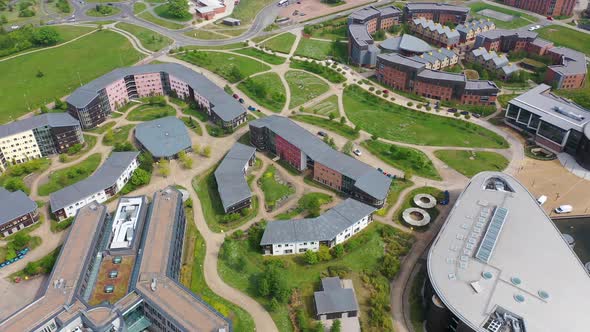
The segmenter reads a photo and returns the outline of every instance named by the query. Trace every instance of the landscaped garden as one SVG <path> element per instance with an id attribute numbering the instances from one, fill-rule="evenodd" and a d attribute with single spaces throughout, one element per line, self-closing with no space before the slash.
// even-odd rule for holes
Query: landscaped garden
<path id="1" fill-rule="evenodd" d="M 278 52 L 287 54 L 291 52 L 290 51 L 297 37 L 293 34 L 288 32 L 276 36 L 269 39 L 262 43 L 262 47 Z"/>
<path id="2" fill-rule="evenodd" d="M 89 151 L 96 145 L 97 141 L 97 137 L 93 135 L 84 134 L 84 143 L 81 144 L 79 143 L 72 146 L 64 153 L 60 154 L 59 159 L 62 162 L 70 162 L 79 158 Z"/>
<path id="3" fill-rule="evenodd" d="M 322 100 L 310 107 L 304 109 L 303 112 L 326 116 L 333 113 L 338 114 L 339 113 L 338 108 L 338 96 L 332 95 Z"/>
<path id="4" fill-rule="evenodd" d="M 503 171 L 508 166 L 509 162 L 505 157 L 500 154 L 493 152 L 465 150 L 439 150 L 435 152 L 435 156 L 452 168 L 469 178 L 483 171 Z"/>
<path id="5" fill-rule="evenodd" d="M 563 26 L 555 25 L 547 25 L 536 31 L 539 35 L 539 37 L 553 42 L 556 46 L 563 46 L 580 51 L 590 56 L 590 35 L 586 33 L 580 32 Z"/>
<path id="6" fill-rule="evenodd" d="M 375 214 L 379 216 L 383 216 L 387 215 L 393 206 L 397 201 L 402 191 L 409 187 L 410 187 L 414 184 L 411 180 L 403 178 L 396 178 L 392 180 L 387 198 L 386 199 L 386 203 L 384 207 L 376 211 Z"/>
<path id="7" fill-rule="evenodd" d="M 342 60 L 342 62 L 346 62 L 347 57 L 347 44 L 338 42 L 330 42 L 310 39 L 306 38 L 302 38 L 300 41 L 294 54 L 295 55 L 301 56 L 318 60 L 324 60 L 331 58 Z"/>
<path id="8" fill-rule="evenodd" d="M 294 120 L 303 122 L 317 126 L 333 132 L 346 138 L 353 140 L 359 137 L 359 133 L 353 128 L 347 125 L 342 123 L 338 120 L 332 120 L 315 116 L 307 115 L 295 115 L 290 117 L 290 118 Z"/>
<path id="9" fill-rule="evenodd" d="M 473 18 L 478 19 L 489 19 L 494 22 L 497 28 L 510 29 L 514 29 L 528 25 L 537 22 L 537 19 L 533 16 L 526 14 L 522 13 L 518 11 L 481 2 L 478 2 L 467 5 L 471 8 L 470 14 Z M 512 15 L 514 18 L 510 21 L 504 21 L 490 17 L 478 14 L 478 11 L 488 9 L 505 14 Z"/>
<path id="10" fill-rule="evenodd" d="M 126 31 L 132 34 L 139 39 L 142 45 L 149 50 L 156 52 L 173 43 L 171 39 L 149 29 L 144 28 L 136 25 L 120 22 L 116 24 L 116 27 Z"/>
<path id="11" fill-rule="evenodd" d="M 113 6 L 103 5 L 97 4 L 95 7 L 87 11 L 85 14 L 92 17 L 103 17 L 112 16 L 117 14 L 121 12 L 121 9 L 118 8 Z"/>
<path id="12" fill-rule="evenodd" d="M 311 74 L 301 71 L 295 71 L 291 70 L 286 72 L 285 77 L 291 92 L 291 96 L 289 108 L 292 109 L 312 100 L 325 93 L 329 90 L 328 84 Z"/>
<path id="13" fill-rule="evenodd" d="M 188 128 L 195 132 L 197 135 L 202 136 L 202 129 L 199 123 L 192 117 L 188 116 L 186 117 L 182 117 L 181 119 L 187 127 Z"/>
<path id="14" fill-rule="evenodd" d="M 40 173 L 46 170 L 51 164 L 51 160 L 46 158 L 41 158 L 39 159 L 34 159 L 27 162 L 9 166 L 0 176 L 0 186 L 4 187 L 7 190 L 12 192 L 20 190 L 28 194 L 29 190 L 24 181 L 24 179 L 27 175 L 35 173 Z"/>
<path id="15" fill-rule="evenodd" d="M 131 124 L 127 125 L 108 130 L 103 137 L 102 144 L 109 146 L 114 146 L 124 143 L 128 141 L 129 133 L 135 125 Z"/>
<path id="16" fill-rule="evenodd" d="M 316 74 L 328 80 L 333 83 L 341 83 L 347 80 L 344 75 L 326 65 L 319 63 L 315 61 L 306 61 L 291 59 L 290 68 L 296 69 L 300 69 L 308 71 Z"/>
<path id="17" fill-rule="evenodd" d="M 345 90 L 343 100 L 345 111 L 348 117 L 352 122 L 371 134 L 390 140 L 422 145 L 441 146 L 454 146 L 500 148 L 508 148 L 508 142 L 498 134 L 475 124 L 465 121 L 412 110 L 396 104 L 391 103 L 379 97 L 373 95 L 356 86 L 347 86 Z"/>
<path id="18" fill-rule="evenodd" d="M 425 186 L 415 189 L 411 191 L 406 195 L 403 203 L 393 215 L 393 221 L 397 222 L 408 227 L 414 228 L 414 226 L 408 224 L 403 220 L 402 215 L 403 211 L 409 208 L 417 207 L 413 201 L 414 197 L 419 194 L 427 194 L 431 195 L 436 198 L 438 204 L 444 197 L 443 192 L 439 189 L 432 187 Z M 431 220 L 430 224 L 434 223 L 440 212 L 436 205 L 432 208 L 428 209 L 424 209 L 430 216 Z M 428 225 L 421 227 L 415 229 L 417 230 L 426 230 L 428 227 Z"/>
<path id="19" fill-rule="evenodd" d="M 174 116 L 176 113 L 175 109 L 169 105 L 162 106 L 156 105 L 151 105 L 142 105 L 131 111 L 127 116 L 127 120 L 132 121 L 149 121 L 169 116 Z"/>
<path id="20" fill-rule="evenodd" d="M 50 174 L 47 183 L 39 184 L 38 191 L 39 196 L 47 196 L 50 194 L 89 177 L 99 166 L 101 161 L 101 155 L 97 153 L 91 155 L 81 162 L 66 168 L 55 171 Z"/>
<path id="21" fill-rule="evenodd" d="M 0 90 L 4 96 L 11 96 L 0 103 L 0 123 L 5 123 L 52 101 L 59 96 L 67 95 L 84 83 L 104 74 L 115 68 L 131 65 L 141 59 L 143 55 L 134 50 L 126 38 L 114 32 L 108 31 L 99 31 L 91 34 L 73 42 L 59 47 L 17 57 L 0 63 Z"/>
<path id="22" fill-rule="evenodd" d="M 264 223 L 259 223 L 252 227 L 245 233 L 237 232 L 226 239 L 220 251 L 218 266 L 219 273 L 225 282 L 254 298 L 268 310 L 280 331 L 315 331 L 319 323 L 314 319 L 313 292 L 319 290 L 320 277 L 335 276 L 347 279 L 352 279 L 360 309 L 360 320 L 363 331 L 393 331 L 389 301 L 390 292 L 389 281 L 394 278 L 399 269 L 401 257 L 409 251 L 413 240 L 411 236 L 389 226 L 374 222 L 368 227 L 345 242 L 330 249 L 323 247 L 316 253 L 275 257 L 263 256 L 259 243 L 264 229 Z"/>
<path id="23" fill-rule="evenodd" d="M 267 53 L 261 50 L 253 48 L 245 48 L 241 49 L 234 51 L 234 52 L 253 57 L 270 64 L 277 65 L 283 64 L 286 60 L 286 58 Z"/>
<path id="24" fill-rule="evenodd" d="M 293 208 L 286 212 L 280 214 L 276 216 L 276 219 L 282 220 L 287 219 L 292 219 L 301 214 L 303 218 L 309 218 L 318 217 L 321 212 L 321 206 L 329 203 L 333 200 L 332 196 L 328 194 L 317 192 L 313 192 L 304 195 L 298 200 L 297 206 Z"/>
<path id="25" fill-rule="evenodd" d="M 260 187 L 264 194 L 265 202 L 266 207 L 268 211 L 275 209 L 277 204 L 281 201 L 284 200 L 295 192 L 294 188 L 288 183 L 281 179 L 277 172 L 275 166 L 271 165 L 265 170 L 263 174 L 260 178 L 258 183 Z"/>
<path id="26" fill-rule="evenodd" d="M 285 105 L 286 99 L 284 87 L 278 75 L 274 72 L 270 72 L 251 77 L 238 84 L 238 88 L 258 104 L 274 112 L 280 112 Z"/>
<path id="27" fill-rule="evenodd" d="M 270 66 L 256 60 L 241 56 L 232 54 L 218 52 L 204 51 L 189 51 L 186 53 L 177 55 L 178 58 L 211 71 L 219 75 L 231 83 L 235 83 L 257 73 L 270 70 Z"/>
<path id="28" fill-rule="evenodd" d="M 177 2 L 175 1 L 170 1 L 170 3 L 163 4 L 158 6 L 154 8 L 154 12 L 160 17 L 170 20 L 182 22 L 186 22 L 193 19 L 193 15 L 187 10 L 181 11 L 183 10 L 178 10 L 176 4 L 171 2 Z M 188 5 L 187 8 L 188 10 Z"/>
<path id="29" fill-rule="evenodd" d="M 376 140 L 367 140 L 362 143 L 362 146 L 366 148 L 369 152 L 388 164 L 395 168 L 403 171 L 406 173 L 412 173 L 421 177 L 437 180 L 441 180 L 441 177 L 429 158 L 422 152 L 416 149 L 387 143 Z"/>

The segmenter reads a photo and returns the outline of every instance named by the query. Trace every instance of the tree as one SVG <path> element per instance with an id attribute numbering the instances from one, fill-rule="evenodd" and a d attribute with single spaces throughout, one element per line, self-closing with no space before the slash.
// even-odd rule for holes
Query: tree
<path id="1" fill-rule="evenodd" d="M 330 250 L 327 246 L 321 245 L 318 252 L 318 259 L 321 261 L 328 261 L 332 259 L 332 254 L 331 256 Z"/>
<path id="2" fill-rule="evenodd" d="M 68 154 L 72 155 L 77 153 L 81 151 L 83 147 L 83 144 L 79 143 L 75 144 L 68 149 Z"/>
<path id="3" fill-rule="evenodd" d="M 341 321 L 339 319 L 335 319 L 337 320 L 334 320 L 330 329 L 330 332 L 341 332 Z"/>
<path id="4" fill-rule="evenodd" d="M 270 302 L 269 307 L 270 305 L 270 311 L 273 312 L 277 312 L 280 308 L 280 304 L 275 297 Z"/>
<path id="5" fill-rule="evenodd" d="M 355 133 L 359 133 L 361 131 L 361 127 L 359 125 L 355 125 L 354 130 Z"/>
<path id="6" fill-rule="evenodd" d="M 42 105 L 40 108 L 40 113 L 43 114 L 48 113 L 49 111 L 47 107 L 48 106 Z"/>
<path id="7" fill-rule="evenodd" d="M 350 155 L 352 152 L 354 146 L 352 141 L 347 141 L 343 147 L 342 148 L 342 152 L 348 155 Z"/>
<path id="8" fill-rule="evenodd" d="M 8 23 L 8 21 L 5 15 L 1 15 L 0 18 L 0 24 L 4 24 Z"/>
<path id="9" fill-rule="evenodd" d="M 24 272 L 26 275 L 33 276 L 39 273 L 39 264 L 36 262 L 28 262 L 24 269 Z"/>
<path id="10" fill-rule="evenodd" d="M 16 233 L 13 239 L 12 244 L 13 245 L 15 249 L 19 250 L 24 248 L 28 245 L 31 240 L 31 236 L 27 234 L 20 232 Z"/>
<path id="11" fill-rule="evenodd" d="M 211 147 L 209 146 L 205 146 L 202 150 L 201 154 L 205 157 L 209 158 L 211 155 Z"/>
<path id="12" fill-rule="evenodd" d="M 319 261 L 317 253 L 313 251 L 308 249 L 305 253 L 304 255 L 304 259 L 307 264 L 312 265 L 317 264 Z"/>
<path id="13" fill-rule="evenodd" d="M 54 28 L 50 27 L 40 27 L 35 29 L 33 33 L 33 39 L 32 37 L 33 42 L 37 45 L 46 46 L 55 45 L 60 41 L 60 37 L 58 32 Z"/>
<path id="14" fill-rule="evenodd" d="M 60 99 L 56 97 L 54 103 L 54 109 L 62 110 L 66 110 L 67 108 L 67 104 Z"/>
<path id="15" fill-rule="evenodd" d="M 170 164 L 168 160 L 160 160 L 158 163 L 158 170 L 160 175 L 166 178 L 167 177 L 170 175 Z"/>
<path id="16" fill-rule="evenodd" d="M 36 76 L 38 78 L 42 78 L 44 75 L 44 73 L 40 70 L 38 70 Z"/>
<path id="17" fill-rule="evenodd" d="M 20 190 L 24 192 L 27 192 L 27 188 L 22 179 L 17 177 L 9 177 L 4 183 L 4 188 L 9 191 L 14 192 Z"/>
<path id="18" fill-rule="evenodd" d="M 343 115 L 340 119 L 340 123 L 344 125 L 346 124 L 346 119 Z"/>
<path id="19" fill-rule="evenodd" d="M 400 262 L 397 256 L 391 254 L 387 254 L 389 255 L 386 255 L 381 263 L 381 273 L 390 280 L 393 279 L 398 272 L 400 268 Z"/>
<path id="20" fill-rule="evenodd" d="M 373 135 L 372 134 L 371 139 L 374 141 L 378 140 L 379 137 L 377 135 Z"/>
<path id="21" fill-rule="evenodd" d="M 183 18 L 190 14 L 188 11 L 189 7 L 188 2 L 184 0 L 168 0 L 167 9 L 167 15 L 172 17 L 175 18 Z"/>
<path id="22" fill-rule="evenodd" d="M 273 298 L 280 303 L 286 303 L 291 295 L 291 290 L 285 278 L 285 273 L 286 271 L 275 264 L 267 264 L 262 273 L 258 276 L 257 285 L 258 291 L 260 296 L 267 297 L 272 301 Z"/>
<path id="23" fill-rule="evenodd" d="M 413 176 L 413 172 L 410 170 L 406 170 L 404 173 L 404 180 L 409 181 Z"/>
<path id="24" fill-rule="evenodd" d="M 141 168 L 137 168 L 139 169 L 136 169 L 131 177 L 130 181 L 132 185 L 137 186 L 145 185 L 145 184 L 149 183 L 151 178 L 151 174 L 145 170 Z"/>
<path id="25" fill-rule="evenodd" d="M 113 151 L 118 152 L 130 151 L 134 151 L 135 149 L 135 147 L 128 141 L 124 142 L 120 142 L 115 144 Z"/>
<path id="26" fill-rule="evenodd" d="M 332 248 L 332 253 L 334 257 L 339 258 L 343 256 L 344 254 L 344 248 L 342 244 L 339 244 Z"/>
<path id="27" fill-rule="evenodd" d="M 328 116 L 330 120 L 334 120 L 336 117 L 335 113 L 333 112 L 331 112 Z"/>

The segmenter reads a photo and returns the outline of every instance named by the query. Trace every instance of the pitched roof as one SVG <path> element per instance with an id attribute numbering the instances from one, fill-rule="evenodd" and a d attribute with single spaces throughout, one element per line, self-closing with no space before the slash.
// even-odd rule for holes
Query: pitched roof
<path id="1" fill-rule="evenodd" d="M 182 121 L 173 116 L 170 116 L 138 124 L 135 130 L 135 138 L 156 158 L 166 158 L 171 157 L 182 151 L 191 147 L 192 143 L 186 127 Z"/>
<path id="2" fill-rule="evenodd" d="M 419 77 L 436 80 L 442 81 L 457 82 L 466 82 L 465 75 L 461 73 L 453 73 L 427 69 L 422 71 L 418 75 Z"/>
<path id="3" fill-rule="evenodd" d="M 52 127 L 56 127 L 79 126 L 80 124 L 78 120 L 77 120 L 67 113 L 48 113 L 31 117 L 21 120 L 16 121 L 0 126 L 0 137 L 10 136 L 25 131 L 46 126 Z"/>
<path id="4" fill-rule="evenodd" d="M 124 68 L 118 68 L 98 78 L 75 90 L 67 99 L 68 103 L 78 108 L 83 108 L 97 96 L 98 92 L 113 82 L 126 76 L 133 75 L 151 73 L 166 73 L 186 83 L 200 95 L 206 98 L 212 105 L 213 110 L 223 121 L 230 121 L 246 112 L 241 104 L 204 76 L 182 65 L 174 63 L 164 63 L 162 64 L 150 64 Z"/>
<path id="5" fill-rule="evenodd" d="M 466 7 L 452 5 L 444 3 L 417 3 L 413 2 L 411 3 L 406 3 L 406 8 L 410 11 L 439 11 L 443 10 L 448 11 L 453 11 L 463 13 L 468 13 L 470 9 Z"/>
<path id="6" fill-rule="evenodd" d="M 245 178 L 244 168 L 255 153 L 256 149 L 252 147 L 236 142 L 223 159 L 217 168 L 214 173 L 220 198 L 225 211 L 227 212 L 228 208 L 252 196 L 250 188 Z"/>
<path id="7" fill-rule="evenodd" d="M 561 63 L 554 65 L 548 67 L 553 70 L 564 75 L 583 74 L 587 74 L 586 58 L 585 54 L 565 47 L 556 47 L 549 49 L 548 53 L 549 52 L 561 55 Z"/>
<path id="8" fill-rule="evenodd" d="M 268 223 L 264 232 L 260 245 L 302 242 L 309 241 L 326 241 L 334 239 L 337 235 L 358 221 L 374 212 L 376 208 L 350 198 L 348 198 L 319 217 L 296 220 L 279 220 Z"/>
<path id="9" fill-rule="evenodd" d="M 405 35 L 390 38 L 381 43 L 379 47 L 386 50 L 394 52 L 398 52 L 399 50 L 403 50 L 409 52 L 418 53 L 422 53 L 427 52 L 432 50 L 431 46 L 423 40 L 408 34 L 403 34 Z"/>
<path id="10" fill-rule="evenodd" d="M 0 226 L 22 216 L 26 214 L 34 212 L 37 208 L 37 203 L 27 196 L 23 191 L 19 191 L 11 192 L 1 187 L 0 188 Z"/>
<path id="11" fill-rule="evenodd" d="M 349 288 L 342 288 L 341 281 L 338 277 L 322 278 L 322 291 L 314 292 L 314 297 L 316 309 L 316 313 L 319 315 L 325 314 L 358 311 L 358 304 L 353 289 Z"/>
<path id="12" fill-rule="evenodd" d="M 401 65 L 409 67 L 416 69 L 421 69 L 425 67 L 423 62 L 418 61 L 413 58 L 406 57 L 398 54 L 396 53 L 392 53 L 388 54 L 381 54 L 377 57 L 387 62 Z"/>
<path id="13" fill-rule="evenodd" d="M 423 17 L 413 19 L 413 23 L 416 25 L 421 25 L 425 29 L 432 31 L 436 31 L 436 33 L 446 35 L 448 39 L 459 38 L 460 35 L 458 31 L 447 26 L 436 23 Z"/>
<path id="14" fill-rule="evenodd" d="M 74 184 L 55 192 L 50 195 L 50 200 L 51 210 L 53 213 L 72 204 L 92 195 L 113 185 L 125 170 L 140 153 L 139 152 L 113 152 L 110 157 L 106 159 L 102 166 L 91 176 Z"/>
<path id="15" fill-rule="evenodd" d="M 380 15 L 380 11 L 375 8 L 371 6 L 357 10 L 348 17 L 356 20 L 360 20 L 362 21 L 372 17 Z"/>
<path id="16" fill-rule="evenodd" d="M 368 32 L 366 26 L 363 24 L 349 24 L 348 27 L 348 32 L 350 37 L 360 46 L 365 46 L 373 43 L 373 40 L 371 36 Z"/>
<path id="17" fill-rule="evenodd" d="M 497 85 L 492 81 L 484 80 L 466 80 L 465 90 L 495 90 L 499 90 Z"/>

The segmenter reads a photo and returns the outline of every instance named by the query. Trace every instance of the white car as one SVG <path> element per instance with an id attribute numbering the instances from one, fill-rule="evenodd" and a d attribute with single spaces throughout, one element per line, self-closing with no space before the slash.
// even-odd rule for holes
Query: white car
<path id="1" fill-rule="evenodd" d="M 569 213 L 573 211 L 573 207 L 570 205 L 561 205 L 555 209 L 555 212 L 559 214 Z"/>
<path id="2" fill-rule="evenodd" d="M 529 28 L 528 27 L 528 31 L 533 31 L 539 28 L 535 27 L 537 26 L 533 26 Z"/>
<path id="3" fill-rule="evenodd" d="M 354 151 L 353 149 L 353 153 L 358 156 L 361 156 L 362 154 L 362 153 L 359 149 L 355 149 Z"/>
<path id="4" fill-rule="evenodd" d="M 547 196 L 543 195 L 541 195 L 537 200 L 537 201 L 539 205 L 543 205 L 547 200 Z"/>
<path id="5" fill-rule="evenodd" d="M 12 31 L 13 30 L 16 30 L 20 28 L 20 26 L 16 25 L 15 25 L 11 26 Z"/>
<path id="6" fill-rule="evenodd" d="M 535 29 L 540 29 L 541 27 L 541 25 L 537 25 L 536 24 Z"/>

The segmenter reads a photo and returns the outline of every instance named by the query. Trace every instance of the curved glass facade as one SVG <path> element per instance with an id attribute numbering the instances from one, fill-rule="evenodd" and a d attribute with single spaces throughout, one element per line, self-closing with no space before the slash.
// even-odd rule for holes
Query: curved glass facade
<path id="1" fill-rule="evenodd" d="M 590 139 L 585 135 L 583 135 L 578 146 L 575 154 L 575 158 L 578 163 L 579 164 L 583 167 L 588 170 L 590 170 Z"/>

